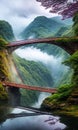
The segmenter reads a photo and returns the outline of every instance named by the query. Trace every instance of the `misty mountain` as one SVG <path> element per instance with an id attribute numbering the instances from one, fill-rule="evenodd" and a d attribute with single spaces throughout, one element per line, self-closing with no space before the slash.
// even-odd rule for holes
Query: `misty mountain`
<path id="1" fill-rule="evenodd" d="M 24 84 L 26 84 L 34 86 L 41 86 L 48 87 L 46 86 L 52 87 L 53 85 L 53 80 L 52 76 L 50 72 L 47 68 L 46 66 L 45 66 L 41 63 L 40 62 L 28 61 L 19 57 L 16 55 L 13 57 L 12 57 L 14 60 L 16 67 L 17 70 L 19 75 L 18 75 L 21 79 Z M 4 21 L 0 21 L 0 37 L 8 41 L 12 40 L 14 37 L 14 36 L 12 28 L 8 22 Z M 23 101 L 21 101 L 23 105 L 33 103 L 38 99 L 39 93 L 39 92 L 26 90 L 26 91 L 21 89 L 20 91 L 22 96 L 21 99 Z M 10 75 L 7 73 L 9 73 L 7 68 L 10 65 L 6 62 L 9 62 L 6 58 L 6 56 L 1 51 L 1 54 L 2 58 L 1 56 L 0 70 L 1 74 L 0 75 L 1 76 L 5 76 L 3 75 L 1 75 L 3 73 L 1 72 L 6 73 L 6 75 Z M 5 59 L 7 66 L 7 67 L 6 67 L 3 61 L 5 60 L 3 59 Z M 16 83 L 18 79 L 19 80 L 17 76 L 16 81 Z M 5 71 L 4 69 L 5 67 Z M 4 52 L 5 54 L 5 51 Z M 8 55 L 9 57 L 9 54 Z"/>
<path id="2" fill-rule="evenodd" d="M 47 17 L 41 16 L 36 18 L 35 17 L 34 21 L 33 21 L 28 25 L 30 26 L 27 26 L 21 34 L 24 40 L 25 39 L 39 38 L 44 37 L 60 37 L 67 32 L 67 34 L 69 30 L 71 30 L 72 23 L 73 23 L 71 19 L 67 20 L 62 20 L 61 17 L 45 18 Z M 52 55 L 56 57 L 62 57 L 63 59 L 64 60 L 69 57 L 69 54 L 65 51 L 59 47 L 51 44 L 41 43 L 43 44 L 33 44 L 28 46 L 33 46 L 39 49 L 44 52 L 46 52 L 50 55 Z M 71 75 L 69 72 L 63 73 L 59 67 L 60 71 L 60 73 L 61 77 L 59 82 L 57 78 L 57 80 L 55 86 L 57 86 L 61 84 L 61 83 L 65 83 L 69 80 L 67 79 L 70 79 Z"/>
<path id="3" fill-rule="evenodd" d="M 53 17 L 52 19 L 59 22 L 60 23 L 64 24 L 68 26 L 72 25 L 73 23 L 73 22 L 72 18 L 64 19 L 62 19 L 62 16 L 55 16 L 57 17 Z"/>
<path id="4" fill-rule="evenodd" d="M 14 38 L 13 30 L 11 26 L 8 22 L 0 20 L 0 37 L 8 41 L 12 41 Z"/>
<path id="5" fill-rule="evenodd" d="M 58 21 L 63 24 L 65 24 L 65 26 L 61 27 L 55 34 L 56 37 L 61 37 L 59 36 L 68 37 L 74 36 L 74 32 L 72 27 L 73 23 L 73 22 L 72 18 L 70 18 L 62 20 L 62 17 L 60 16 L 61 17 L 57 16 L 55 17 L 53 17 L 53 19 Z"/>
<path id="6" fill-rule="evenodd" d="M 24 39 L 37 38 L 46 37 L 50 37 L 55 36 L 55 34 L 60 28 L 65 26 L 65 27 L 69 25 L 67 24 L 65 24 L 65 22 L 59 18 L 59 19 L 58 21 L 58 17 L 50 18 L 48 18 L 44 16 L 38 16 L 40 17 L 36 17 L 34 20 L 34 21 L 31 22 L 24 30 L 21 34 L 23 38 Z"/>
<path id="7" fill-rule="evenodd" d="M 23 83 L 27 85 L 34 86 L 48 87 L 46 86 L 51 87 L 53 86 L 53 79 L 50 72 L 47 68 L 48 67 L 44 66 L 41 62 L 28 61 L 24 59 L 22 59 L 19 57 L 15 55 L 14 56 L 14 60 L 16 67 L 17 70 L 19 75 L 21 78 Z M 38 92 L 40 91 L 33 91 L 29 90 L 21 89 L 21 104 L 24 105 L 28 105 L 32 104 L 39 99 L 38 98 L 38 97 L 40 93 Z"/>
<path id="8" fill-rule="evenodd" d="M 71 29 L 72 22 L 73 23 L 71 19 L 67 20 L 65 20 L 65 21 L 60 18 L 62 17 L 57 17 L 49 18 L 42 16 L 38 16 L 40 17 L 36 17 L 24 30 L 21 34 L 22 38 L 25 39 L 39 38 L 46 37 L 58 37 L 63 35 L 64 34 L 66 35 L 68 32 L 67 33 L 65 32 Z M 48 53 L 49 54 L 59 57 L 60 55 L 64 55 L 62 56 L 67 57 L 68 53 L 67 55 L 66 52 L 58 47 L 54 45 L 48 44 L 42 43 L 44 44 L 33 44 L 34 47 L 41 49 L 43 51 Z M 32 45 L 28 45 L 31 46 L 32 46 Z M 69 24 L 70 22 L 70 26 Z"/>
<path id="9" fill-rule="evenodd" d="M 70 26 L 69 28 L 67 27 L 61 27 L 55 34 L 55 36 L 59 37 L 63 36 L 66 31 L 70 29 Z"/>
<path id="10" fill-rule="evenodd" d="M 16 65 L 17 70 L 23 82 L 28 85 L 37 86 L 46 86 L 44 87 L 49 86 L 50 88 L 53 84 L 53 80 L 49 70 L 48 70 L 46 66 L 45 66 L 40 62 L 30 61 L 23 59 L 22 59 L 16 55 L 15 56 L 14 61 Z"/>

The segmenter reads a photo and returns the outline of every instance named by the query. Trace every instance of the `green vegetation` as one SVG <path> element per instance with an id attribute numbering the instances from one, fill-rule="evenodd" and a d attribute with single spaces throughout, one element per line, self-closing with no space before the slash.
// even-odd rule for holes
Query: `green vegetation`
<path id="1" fill-rule="evenodd" d="M 7 42 L 2 38 L 0 38 L 0 80 L 8 78 L 6 79 L 10 79 L 9 67 L 7 54 L 8 54 L 6 50 L 6 48 Z M 0 102 L 6 100 L 7 100 L 8 96 L 7 98 L 7 95 L 6 91 L 1 84 L 0 82 Z"/>
<path id="2" fill-rule="evenodd" d="M 71 83 L 67 85 L 68 84 L 62 85 L 62 86 L 58 88 L 58 90 L 56 94 L 52 95 L 44 100 L 43 105 L 42 103 L 42 108 L 46 108 L 45 109 L 47 108 L 51 110 L 55 110 L 59 111 L 57 110 L 63 110 L 61 111 L 66 113 L 66 111 L 70 114 L 72 109 L 72 111 L 77 108 L 78 100 L 78 51 L 74 53 L 69 59 L 64 62 L 64 64 L 68 65 L 69 66 L 73 69 L 73 75 L 71 81 Z M 68 109 L 70 106 L 70 110 Z M 73 110 L 72 108 L 73 105 Z M 77 114 L 77 109 L 76 112 Z"/>
<path id="3" fill-rule="evenodd" d="M 71 67 L 74 71 L 72 78 L 72 79 L 71 83 L 76 87 L 78 84 L 78 51 L 76 51 L 69 59 L 64 62 L 65 64 Z"/>
<path id="4" fill-rule="evenodd" d="M 61 36 L 64 37 L 71 37 L 75 36 L 74 32 L 72 27 L 69 27 L 66 31 L 65 30 Z"/>
<path id="5" fill-rule="evenodd" d="M 63 26 L 66 24 L 58 22 L 56 19 L 48 18 L 44 16 L 38 16 L 40 17 L 36 17 L 33 22 L 30 23 L 28 27 L 27 26 L 23 32 L 22 31 L 22 36 L 24 39 L 33 38 L 39 38 L 46 37 L 50 37 L 54 36 L 54 33 L 59 29 L 61 29 L 59 28 Z"/>
<path id="6" fill-rule="evenodd" d="M 73 76 L 72 74 L 71 82 L 69 84 L 61 85 L 61 87 L 59 87 L 57 93 L 45 99 L 41 107 L 44 109 L 48 109 L 47 108 L 50 110 L 57 110 L 57 112 L 64 114 L 64 113 L 66 114 L 75 115 L 73 116 L 78 116 L 78 51 L 76 52 L 65 61 L 64 64 L 71 67 L 73 71 Z M 74 31 L 74 36 L 78 36 L 78 12 L 74 17 L 73 19 L 74 23 L 72 29 L 74 29 L 73 33 Z M 61 39 L 57 41 L 59 42 L 66 43 L 72 42 L 70 43 L 78 43 L 78 38 L 72 37 L 68 39 L 66 38 L 59 38 Z"/>
<path id="7" fill-rule="evenodd" d="M 57 40 L 56 41 L 56 42 L 60 43 L 64 44 L 62 43 L 67 43 L 65 44 L 70 43 L 78 43 L 78 37 L 71 37 L 69 38 L 61 38 Z"/>
<path id="8" fill-rule="evenodd" d="M 65 21 L 60 19 L 62 18 L 59 17 L 49 18 L 42 16 L 35 18 L 34 21 L 31 22 L 25 29 L 21 34 L 21 35 L 23 39 L 27 39 L 31 38 L 29 39 L 35 38 L 50 37 L 58 37 L 63 35 L 64 32 L 65 34 L 67 30 L 71 28 L 72 23 L 71 20 Z M 30 45 L 28 46 L 33 46 L 37 48 L 38 48 L 44 52 L 46 52 L 51 55 L 53 55 L 57 57 L 59 57 L 61 55 L 65 58 L 69 57 L 68 56 L 68 54 L 66 54 L 66 52 L 60 48 L 54 45 L 50 44 L 42 43 L 44 44 L 36 44 Z M 67 22 L 70 21 L 69 23 Z"/>
<path id="9" fill-rule="evenodd" d="M 73 29 L 76 36 L 78 36 L 78 11 L 73 18 L 74 24 L 73 25 Z"/>
<path id="10" fill-rule="evenodd" d="M 2 38 L 8 41 L 15 39 L 14 38 L 14 36 L 13 31 L 11 26 L 8 22 L 0 20 L 0 38 Z"/>
<path id="11" fill-rule="evenodd" d="M 63 22 L 60 22 L 60 20 L 54 19 L 50 19 L 43 16 L 35 18 L 33 22 L 22 32 L 22 35 L 24 39 L 33 38 L 49 37 L 62 36 L 73 36 L 75 31 L 77 37 L 77 23 L 77 18 L 78 16 L 76 15 L 73 20 L 74 21 L 75 21 L 73 26 L 74 30 L 74 33 L 72 30 L 71 25 L 70 27 Z M 19 75 L 21 78 L 23 83 L 30 85 L 39 86 L 49 86 L 49 87 L 53 86 L 53 80 L 50 73 L 42 63 L 38 62 L 38 63 L 31 61 L 27 61 L 16 56 L 13 57 L 15 57 L 14 59 L 15 65 L 19 74 Z M 61 106 L 65 106 L 68 102 L 68 104 L 72 102 L 74 99 L 71 98 L 73 94 L 73 90 L 74 90 L 75 93 L 74 94 L 77 97 L 74 87 L 74 85 L 77 91 L 78 77 L 77 68 L 78 68 L 77 64 L 78 60 L 77 61 L 78 54 L 76 53 L 68 60 L 64 63 L 66 64 L 75 70 L 74 71 L 73 76 L 71 84 L 64 85 L 58 88 L 58 93 L 57 93 L 50 97 L 46 99 L 43 103 L 44 105 L 51 107 L 51 109 L 54 107 L 58 106 L 59 109 Z M 8 41 L 14 39 L 14 35 L 12 29 L 12 28 L 8 22 L 4 21 L 0 21 L 0 80 L 3 76 L 4 77 L 9 79 L 10 78 L 8 60 L 7 58 L 5 49 L 7 42 L 2 39 L 3 38 Z M 51 54 L 57 57 L 58 57 L 61 55 L 65 58 L 69 57 L 69 56 L 65 51 L 58 47 L 53 45 L 48 45 L 45 43 L 43 44 L 32 45 L 34 46 L 49 54 Z M 34 91 L 24 90 L 21 89 L 22 99 L 21 97 L 22 104 L 26 104 L 28 105 L 31 103 L 33 103 L 38 100 L 39 92 L 35 93 Z M 69 39 L 63 39 L 61 38 L 58 42 L 66 43 L 71 42 L 78 42 L 78 39 L 74 39 L 73 37 L 68 40 Z M 5 99 L 7 99 L 7 96 L 4 91 L 1 90 L 1 94 L 0 98 L 4 100 Z M 66 74 L 65 77 L 61 79 L 60 83 L 61 81 L 62 83 L 65 79 L 67 80 Z M 72 77 L 70 75 L 68 80 Z M 0 85 L 1 87 L 2 89 L 2 85 Z M 67 82 L 70 83 L 70 81 Z M 78 100 L 74 101 L 77 102 L 77 101 Z M 66 101 L 65 102 L 65 103 L 62 102 Z M 47 103 L 49 105 L 46 105 Z M 2 96 L 3 95 L 5 96 Z"/>
<path id="12" fill-rule="evenodd" d="M 58 17 L 51 18 L 47 18 L 43 16 L 39 17 L 38 17 L 34 19 L 30 25 L 29 23 L 29 26 L 25 28 L 25 29 L 22 33 L 22 37 L 25 39 L 39 38 L 46 37 L 56 37 L 61 36 L 66 33 L 66 34 L 69 33 L 65 31 L 69 31 L 71 28 L 72 23 L 70 21 L 69 23 L 71 24 L 69 24 L 63 20 L 59 20 L 61 19 Z M 65 59 L 69 57 L 69 56 L 65 51 L 58 47 L 54 45 L 50 44 L 42 43 L 44 44 L 36 44 L 30 45 L 28 46 L 33 46 L 39 49 L 44 52 L 46 52 L 50 55 L 54 55 L 54 56 L 58 57 L 62 56 L 64 60 Z M 57 86 L 61 84 L 62 83 L 70 83 L 72 74 L 72 70 L 69 70 L 68 73 L 62 74 L 61 79 L 59 82 L 57 80 L 55 86 Z M 62 38 L 61 41 L 66 43 L 67 42 L 69 41 L 66 39 L 63 40 Z M 38 81 L 42 75 L 41 74 L 39 78 L 38 76 L 38 73 L 37 76 L 38 78 L 36 79 L 35 80 L 37 80 L 37 82 L 41 82 L 39 81 Z M 23 77 L 26 81 L 24 82 L 28 82 L 27 81 L 27 78 L 25 79 L 25 75 L 24 77 L 22 76 Z M 34 65 L 32 61 L 33 67 L 34 69 L 35 65 L 35 63 Z M 28 75 L 30 71 L 30 68 L 28 72 L 26 75 Z M 31 78 L 30 78 L 31 80 L 33 84 L 34 80 L 35 79 L 33 79 L 33 82 Z M 24 72 L 24 68 L 22 72 L 24 74 L 25 70 Z M 35 70 L 34 71 L 38 69 L 39 68 L 35 68 Z M 34 73 L 33 71 L 34 76 L 36 73 L 36 72 Z M 29 77 L 33 76 L 31 75 L 29 75 Z M 26 67 L 27 62 L 25 65 Z M 28 66 L 27 70 L 29 68 Z M 44 85 L 44 80 L 43 83 Z M 58 42 L 60 42 L 59 40 Z"/>
<path id="13" fill-rule="evenodd" d="M 4 79 L 2 78 L 7 79 L 5 78 L 9 79 L 10 78 L 9 67 L 8 62 L 8 58 L 6 56 L 6 51 L 5 50 L 1 50 L 2 48 L 0 50 L 0 80 Z M 3 87 L 1 83 L 0 84 L 0 103 L 2 103 L 2 101 L 7 101 L 8 99 L 8 95 L 6 91 Z"/>
<path id="14" fill-rule="evenodd" d="M 32 85 L 39 86 L 47 86 L 51 87 L 53 84 L 53 80 L 51 75 L 48 69 L 41 63 L 40 62 L 28 61 L 24 59 L 19 58 L 21 57 L 15 56 L 14 61 L 16 65 L 16 67 L 18 71 L 18 72 L 25 84 L 31 85 L 34 86 Z"/>
<path id="15" fill-rule="evenodd" d="M 0 50 L 4 50 L 5 49 L 7 44 L 9 44 L 2 38 L 0 38 Z"/>
<path id="16" fill-rule="evenodd" d="M 23 83 L 27 85 L 34 86 L 48 87 L 46 86 L 51 87 L 53 86 L 53 80 L 51 75 L 48 69 L 41 63 L 40 62 L 28 61 L 24 59 L 22 59 L 19 57 L 15 55 L 14 56 L 14 62 L 19 75 L 22 80 Z M 38 98 L 38 97 L 40 93 L 38 92 L 40 91 L 33 91 L 29 90 L 21 89 L 21 95 L 22 93 L 21 100 L 22 105 L 28 105 L 32 104 L 39 99 Z"/>
<path id="17" fill-rule="evenodd" d="M 62 27 L 56 32 L 55 36 L 59 37 L 63 35 L 70 27 L 64 27 L 66 26 Z"/>
<path id="18" fill-rule="evenodd" d="M 8 100 L 8 96 L 5 89 L 4 88 L 0 82 L 0 101 L 7 101 Z"/>
<path id="19" fill-rule="evenodd" d="M 13 31 L 11 26 L 8 22 L 0 20 L 0 79 L 1 81 L 4 77 L 4 79 L 8 79 L 9 80 L 11 76 L 9 72 L 10 72 L 10 69 L 8 61 L 9 63 L 8 59 L 9 61 L 8 54 L 8 53 L 6 49 L 6 45 L 8 44 L 8 41 L 12 41 L 14 38 L 14 36 Z M 0 101 L 8 100 L 6 99 L 8 98 L 7 95 L 6 91 L 1 84 L 0 85 Z"/>
<path id="20" fill-rule="evenodd" d="M 8 58 L 6 56 L 6 51 L 4 50 L 0 50 L 0 79 L 1 81 L 3 77 L 9 79 L 10 78 L 9 67 L 8 62 Z"/>

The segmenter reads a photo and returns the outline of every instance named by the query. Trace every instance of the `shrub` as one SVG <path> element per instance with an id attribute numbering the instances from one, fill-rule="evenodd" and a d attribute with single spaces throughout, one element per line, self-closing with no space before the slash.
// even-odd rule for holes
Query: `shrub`
<path id="1" fill-rule="evenodd" d="M 7 43 L 4 39 L 0 38 L 0 50 L 4 49 L 5 48 L 6 48 Z"/>

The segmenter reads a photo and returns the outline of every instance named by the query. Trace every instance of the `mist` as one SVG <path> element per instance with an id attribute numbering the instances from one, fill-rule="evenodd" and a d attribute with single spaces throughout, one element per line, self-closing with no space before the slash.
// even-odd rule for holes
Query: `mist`
<path id="1" fill-rule="evenodd" d="M 34 106 L 33 104 L 32 107 L 40 108 L 41 105 L 44 99 L 51 95 L 50 93 L 43 92 L 41 93 L 40 94 L 38 98 L 38 100 L 35 104 L 34 102 Z"/>
<path id="2" fill-rule="evenodd" d="M 40 62 L 44 64 L 48 69 L 51 73 L 54 80 L 55 81 L 56 80 L 60 80 L 61 77 L 64 72 L 66 73 L 68 71 L 68 67 L 62 64 L 63 60 L 63 57 L 61 57 L 57 58 L 52 55 L 50 55 L 45 52 L 41 51 L 41 50 L 36 48 L 32 46 L 33 47 L 28 47 L 24 49 L 17 49 L 15 52 L 16 54 L 22 58 L 23 58 L 30 61 Z"/>
<path id="3" fill-rule="evenodd" d="M 28 1 L 26 0 L 10 0 L 12 1 L 8 0 L 0 0 L 0 20 L 5 20 L 7 21 L 12 25 L 15 36 L 19 36 L 17 35 L 19 34 L 23 31 L 25 27 L 29 25 L 34 19 L 35 18 L 38 16 L 43 16 L 50 17 L 57 16 L 57 14 L 55 14 L 49 13 L 49 12 L 48 8 L 46 11 L 44 7 L 42 7 L 40 3 L 35 0 L 31 0 L 33 1 L 29 0 Z"/>

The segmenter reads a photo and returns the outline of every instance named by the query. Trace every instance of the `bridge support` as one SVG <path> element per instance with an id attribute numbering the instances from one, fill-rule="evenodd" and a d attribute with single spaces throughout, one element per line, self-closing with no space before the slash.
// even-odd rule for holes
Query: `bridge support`
<path id="1" fill-rule="evenodd" d="M 9 104 L 13 106 L 17 106 L 21 104 L 21 96 L 19 88 L 15 88 L 11 87 L 13 88 L 8 88 L 9 100 Z"/>

